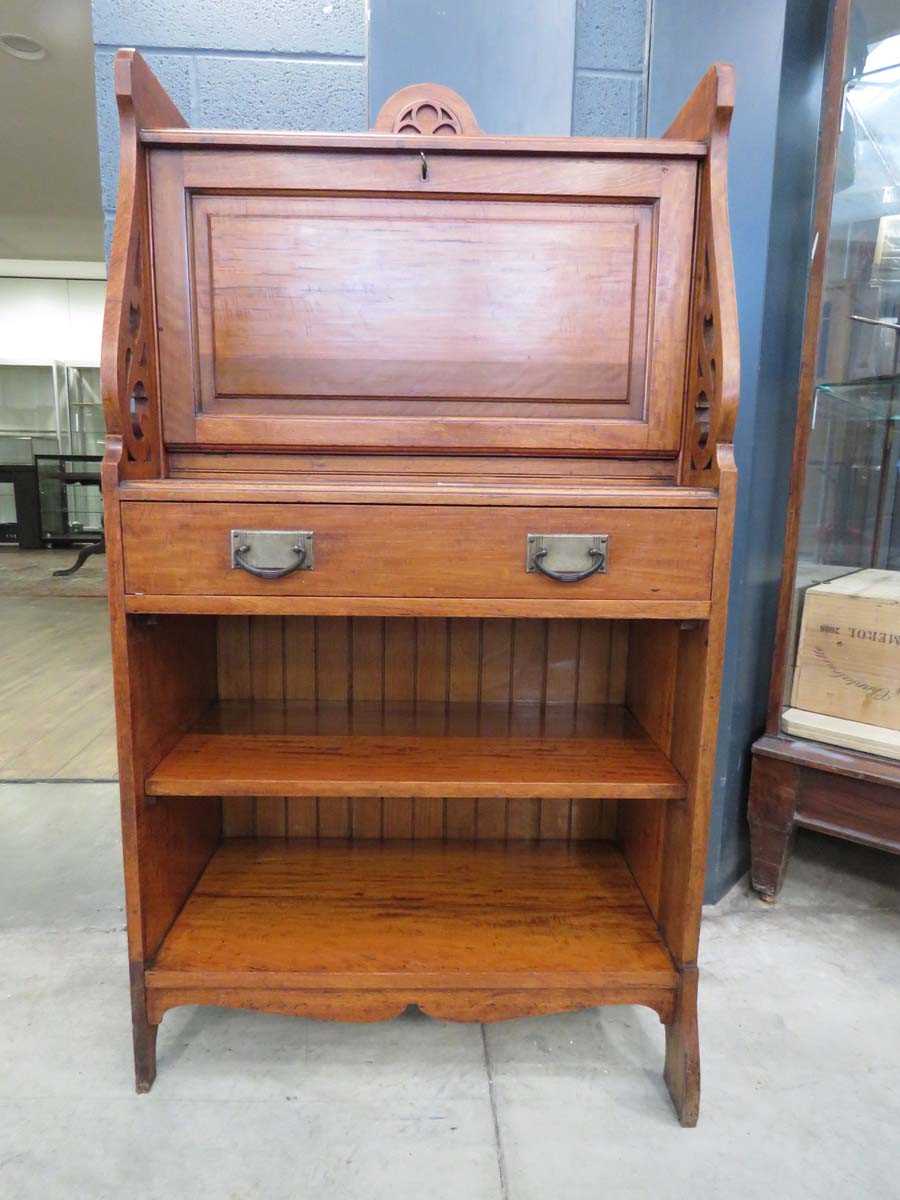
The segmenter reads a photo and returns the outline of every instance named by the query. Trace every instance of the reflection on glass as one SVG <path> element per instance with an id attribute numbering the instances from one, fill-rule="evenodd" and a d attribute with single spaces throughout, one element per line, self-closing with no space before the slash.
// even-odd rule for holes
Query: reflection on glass
<path id="1" fill-rule="evenodd" d="M 52 545 L 97 540 L 100 536 L 102 507 L 98 483 L 100 458 L 103 452 L 105 432 L 98 369 L 57 362 L 54 366 L 0 365 L 0 468 L 35 466 L 38 476 L 41 522 L 44 541 Z M 16 541 L 16 511 L 8 486 L 0 492 L 0 541 Z"/>
<path id="2" fill-rule="evenodd" d="M 900 566 L 900 546 L 895 544 L 900 524 L 895 520 L 898 440 L 892 433 L 900 417 L 895 377 L 842 384 L 820 384 L 815 393 L 800 526 L 799 559 L 810 570 L 817 564 L 848 568 Z M 829 571 L 823 578 L 838 572 Z"/>
<path id="3" fill-rule="evenodd" d="M 801 509 L 793 646 L 802 616 L 802 601 L 806 587 L 864 568 L 900 569 L 900 504 L 898 500 L 898 423 L 900 419 L 900 82 L 900 8 L 873 0 L 857 0 L 852 7 L 845 63 L 843 99 L 831 222 L 828 238 L 816 373 L 817 379 Z M 785 684 L 789 695 L 792 681 L 788 671 Z"/>
<path id="4" fill-rule="evenodd" d="M 43 540 L 50 545 L 62 545 L 98 540 L 102 535 L 102 502 L 99 481 L 101 456 L 63 455 L 37 455 L 35 461 L 38 474 L 41 528 Z"/>
<path id="5" fill-rule="evenodd" d="M 76 454 L 102 454 L 105 434 L 102 405 L 100 397 L 99 368 L 75 367 L 68 364 L 57 364 L 57 383 L 60 411 L 60 451 Z"/>
<path id="6" fill-rule="evenodd" d="M 15 543 L 17 539 L 15 494 L 13 483 L 8 481 L 0 481 L 0 543 Z"/>

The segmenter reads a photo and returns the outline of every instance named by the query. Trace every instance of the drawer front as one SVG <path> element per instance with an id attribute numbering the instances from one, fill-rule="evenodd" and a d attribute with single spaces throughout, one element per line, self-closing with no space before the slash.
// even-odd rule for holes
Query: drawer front
<path id="1" fill-rule="evenodd" d="M 192 503 L 132 501 L 122 504 L 126 591 L 131 594 L 178 595 L 482 598 L 709 600 L 716 511 L 707 509 L 657 509 L 491 508 L 456 506 L 310 505 L 262 503 Z M 234 564 L 234 531 L 301 531 L 312 534 L 311 567 L 272 578 L 260 577 Z M 607 538 L 602 569 L 577 582 L 560 582 L 526 566 L 529 535 L 581 534 Z M 292 562 L 288 547 L 275 565 L 280 568 Z M 278 539 L 259 539 L 260 554 Z M 553 541 L 544 563 L 553 570 Z M 558 561 L 572 566 L 569 550 Z M 585 564 L 595 562 L 585 549 Z M 243 557 L 253 562 L 254 550 Z"/>

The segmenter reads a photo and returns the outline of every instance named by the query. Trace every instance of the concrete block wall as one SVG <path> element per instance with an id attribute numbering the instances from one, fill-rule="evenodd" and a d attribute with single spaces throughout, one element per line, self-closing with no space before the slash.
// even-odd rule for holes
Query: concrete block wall
<path id="1" fill-rule="evenodd" d="M 118 120 L 113 93 L 112 68 L 115 51 L 122 46 L 139 48 L 190 124 L 202 127 L 284 128 L 347 131 L 367 129 L 367 21 L 365 0 L 202 0 L 92 0 L 102 203 L 108 248 L 115 208 L 118 170 Z"/>
<path id="2" fill-rule="evenodd" d="M 652 0 L 577 0 L 576 16 L 572 121 L 572 134 L 596 136 L 644 136 L 646 112 L 645 102 L 650 40 L 650 12 Z"/>

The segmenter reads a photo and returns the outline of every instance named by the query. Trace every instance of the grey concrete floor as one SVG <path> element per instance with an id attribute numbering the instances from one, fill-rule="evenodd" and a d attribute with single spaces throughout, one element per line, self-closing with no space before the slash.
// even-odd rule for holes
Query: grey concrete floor
<path id="1" fill-rule="evenodd" d="M 828 839 L 801 838 L 780 904 L 767 907 L 739 887 L 706 914 L 702 944 L 701 1027 L 704 1080 L 700 1126 L 691 1132 L 676 1125 L 661 1078 L 663 1030 L 649 1010 L 620 1008 L 486 1027 L 438 1023 L 416 1015 L 373 1026 L 342 1025 L 211 1009 L 178 1009 L 166 1016 L 159 1035 L 159 1079 L 147 1097 L 133 1094 L 116 789 L 112 784 L 34 784 L 0 785 L 0 1196 L 5 1200 L 121 1200 L 280 1200 L 284 1198 L 510 1200 L 645 1200 L 900 1197 L 900 861 Z"/>

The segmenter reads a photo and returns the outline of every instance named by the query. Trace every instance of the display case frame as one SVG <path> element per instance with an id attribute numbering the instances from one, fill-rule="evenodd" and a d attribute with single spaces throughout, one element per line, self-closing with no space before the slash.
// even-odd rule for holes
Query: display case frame
<path id="1" fill-rule="evenodd" d="M 835 192 L 839 176 L 839 150 L 844 115 L 846 66 L 850 45 L 852 0 L 835 0 L 831 14 L 821 112 L 812 231 L 812 254 L 808 280 L 782 574 L 765 734 L 753 744 L 748 813 L 751 839 L 751 875 L 753 887 L 764 900 L 774 900 L 781 889 L 796 828 L 803 827 L 895 853 L 900 852 L 900 762 L 846 746 L 791 734 L 784 726 L 795 662 L 803 587 L 800 552 L 804 502 L 810 480 L 808 469 L 816 404 L 830 366 L 825 347 L 826 270 Z M 847 311 L 848 320 L 879 326 L 891 323 Z M 844 572 L 877 565 L 874 560 L 845 564 Z"/>

